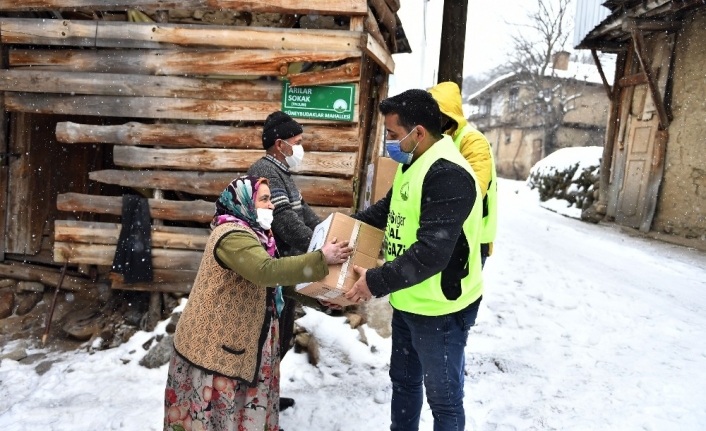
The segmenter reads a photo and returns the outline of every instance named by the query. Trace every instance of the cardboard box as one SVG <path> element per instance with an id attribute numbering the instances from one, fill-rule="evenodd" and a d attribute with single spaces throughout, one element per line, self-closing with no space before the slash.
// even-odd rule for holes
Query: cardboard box
<path id="1" fill-rule="evenodd" d="M 367 172 L 365 194 L 363 209 L 367 208 L 385 196 L 392 186 L 395 174 L 399 164 L 390 158 L 386 157 L 378 157 L 376 161 L 368 165 Z"/>
<path id="2" fill-rule="evenodd" d="M 308 251 L 317 250 L 335 237 L 340 241 L 348 240 L 354 250 L 350 258 L 344 263 L 340 265 L 329 265 L 329 275 L 320 281 L 309 283 L 303 283 L 296 286 L 297 291 L 308 296 L 343 306 L 356 304 L 349 301 L 342 295 L 352 287 L 359 277 L 353 269 L 354 264 L 367 269 L 376 267 L 384 235 L 383 231 L 361 222 L 341 213 L 333 213 L 314 229 Z"/>

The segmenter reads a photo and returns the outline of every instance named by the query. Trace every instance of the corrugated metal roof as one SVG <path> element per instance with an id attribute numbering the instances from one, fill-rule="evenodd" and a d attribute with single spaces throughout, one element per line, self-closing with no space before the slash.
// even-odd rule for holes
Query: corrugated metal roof
<path id="1" fill-rule="evenodd" d="M 603 0 L 577 0 L 576 11 L 574 21 L 574 37 L 573 46 L 577 47 L 588 33 L 606 18 L 610 14 L 610 10 L 606 7 L 602 5 Z"/>

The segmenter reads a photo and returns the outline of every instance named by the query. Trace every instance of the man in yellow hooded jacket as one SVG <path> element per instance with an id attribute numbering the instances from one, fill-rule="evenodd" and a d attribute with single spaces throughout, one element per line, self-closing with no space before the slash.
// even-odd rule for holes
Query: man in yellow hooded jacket
<path id="1" fill-rule="evenodd" d="M 481 258 L 483 265 L 486 259 L 492 252 L 492 244 L 495 238 L 497 223 L 497 186 L 496 169 L 491 146 L 483 134 L 468 123 L 463 114 L 461 93 L 457 84 L 453 82 L 442 82 L 428 91 L 438 103 L 442 116 L 442 129 L 447 135 L 451 136 L 456 146 L 475 172 L 483 201 L 483 232 L 481 236 Z"/>

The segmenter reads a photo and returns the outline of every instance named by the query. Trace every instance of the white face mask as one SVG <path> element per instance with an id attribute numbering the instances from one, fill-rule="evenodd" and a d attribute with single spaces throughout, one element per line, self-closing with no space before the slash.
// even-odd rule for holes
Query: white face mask
<path id="1" fill-rule="evenodd" d="M 273 219 L 273 210 L 265 208 L 256 208 L 257 217 L 257 221 L 260 226 L 261 227 L 266 230 L 270 230 Z"/>
<path id="2" fill-rule="evenodd" d="M 290 168 L 295 168 L 299 166 L 302 162 L 304 157 L 304 150 L 301 144 L 297 145 L 293 145 L 285 140 L 282 141 L 286 143 L 292 148 L 293 154 L 290 156 L 285 156 L 285 160 L 289 167 Z"/>

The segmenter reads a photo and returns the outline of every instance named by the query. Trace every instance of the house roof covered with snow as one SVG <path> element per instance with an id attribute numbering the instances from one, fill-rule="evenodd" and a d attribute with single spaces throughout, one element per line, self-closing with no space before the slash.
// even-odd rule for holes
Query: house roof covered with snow
<path id="1" fill-rule="evenodd" d="M 566 70 L 558 69 L 549 66 L 545 72 L 545 76 L 560 79 L 574 80 L 598 85 L 602 85 L 602 80 L 596 64 L 588 64 L 579 62 L 569 61 Z M 469 96 L 466 100 L 470 102 L 499 85 L 516 80 L 522 74 L 519 72 L 511 72 L 498 77 L 479 90 Z M 602 61 L 601 65 L 609 85 L 612 85 L 615 65 L 613 61 Z"/>

